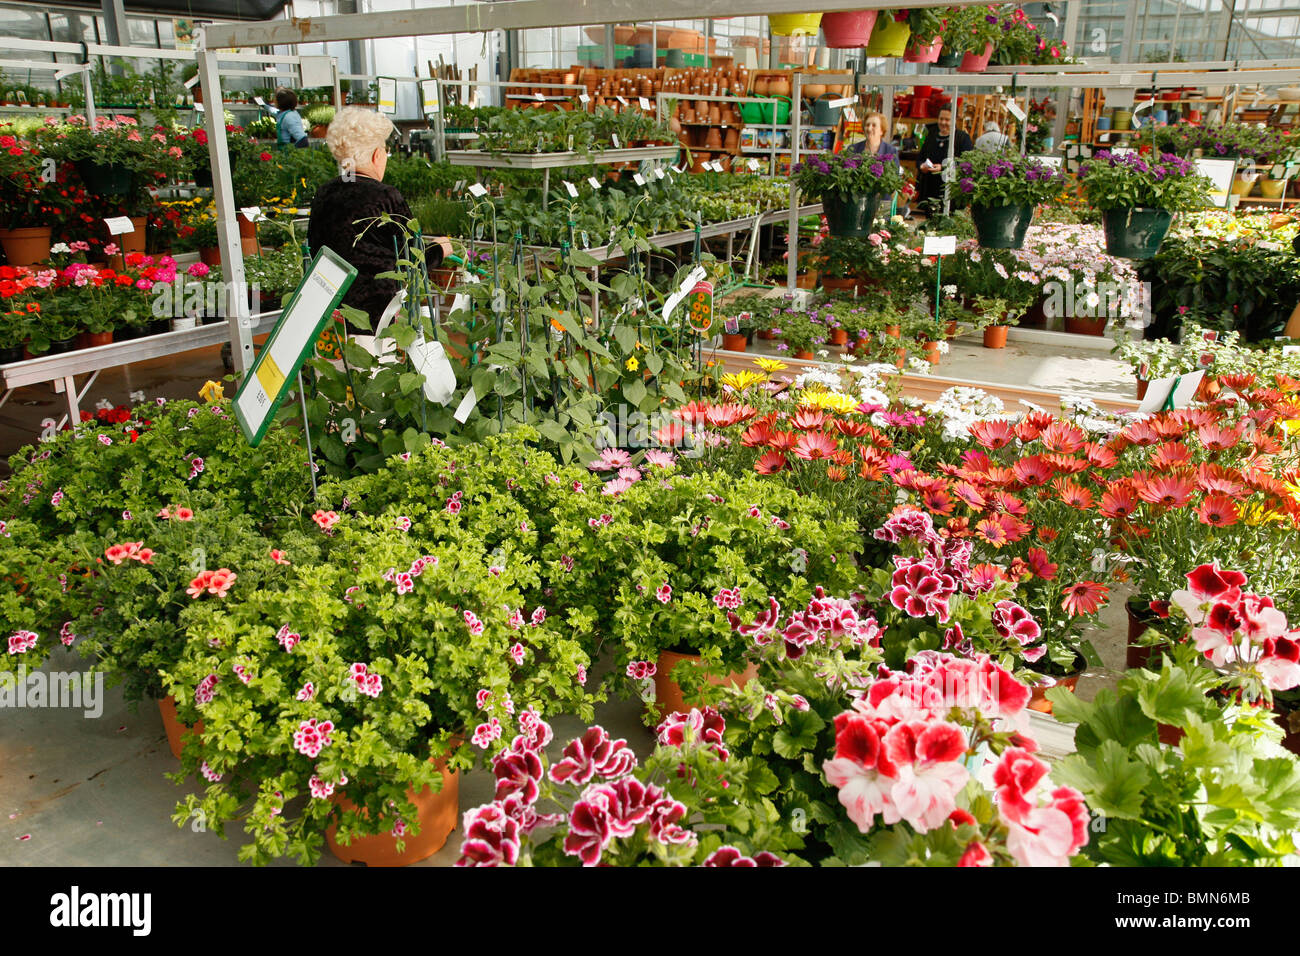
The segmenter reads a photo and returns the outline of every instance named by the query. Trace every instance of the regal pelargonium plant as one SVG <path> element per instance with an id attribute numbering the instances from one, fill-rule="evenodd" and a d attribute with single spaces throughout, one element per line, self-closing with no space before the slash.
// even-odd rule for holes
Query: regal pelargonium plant
<path id="1" fill-rule="evenodd" d="M 902 189 L 903 181 L 898 164 L 852 152 L 844 152 L 813 157 L 795 165 L 791 180 L 804 195 L 817 198 L 875 195 L 886 197 Z"/>
<path id="2" fill-rule="evenodd" d="M 954 160 L 954 178 L 948 186 L 951 198 L 966 200 L 977 207 L 1039 205 L 1056 199 L 1064 179 L 1060 171 L 1035 159 L 1022 157 L 1010 149 L 994 153 L 976 149 Z"/>
<path id="3" fill-rule="evenodd" d="M 1159 157 L 1145 156 L 1137 153 L 1117 154 L 1102 149 L 1081 166 L 1080 178 L 1085 196 L 1094 207 L 1102 211 L 1133 208 L 1153 208 L 1179 212 L 1207 205 L 1210 181 L 1197 173 L 1193 163 L 1169 153 L 1162 153 Z"/>
<path id="4" fill-rule="evenodd" d="M 294 566 L 284 587 L 264 588 L 227 607 L 195 612 L 185 658 L 165 675 L 184 721 L 203 720 L 203 735 L 186 746 L 181 778 L 197 772 L 210 782 L 202 797 L 190 796 L 177 809 L 179 823 L 199 811 L 217 831 L 239 818 L 253 839 L 239 855 L 256 864 L 289 854 L 308 864 L 318 856 L 325 828 L 336 822 L 341 842 L 365 834 L 419 832 L 406 790 L 438 785 L 431 760 L 445 757 L 452 770 L 472 766 L 478 753 L 498 751 L 527 719 L 562 711 L 593 717 L 583 684 L 590 659 L 567 627 L 524 598 L 538 583 L 536 565 L 486 554 L 472 532 L 449 533 L 437 547 L 423 547 L 399 515 L 345 516 L 321 511 L 319 533 L 336 538 L 328 563 Z M 330 796 L 346 797 L 360 809 L 344 811 Z"/>

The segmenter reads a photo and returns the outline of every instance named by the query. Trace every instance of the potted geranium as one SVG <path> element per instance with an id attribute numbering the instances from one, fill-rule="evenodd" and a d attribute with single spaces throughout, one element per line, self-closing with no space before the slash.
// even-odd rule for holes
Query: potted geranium
<path id="1" fill-rule="evenodd" d="M 1164 152 L 1158 158 L 1132 153 L 1118 155 L 1103 149 L 1083 164 L 1080 175 L 1085 196 L 1102 214 L 1108 254 L 1122 258 L 1145 259 L 1155 255 L 1172 223 L 1174 213 L 1207 205 L 1210 181 L 1197 173 L 1193 163 Z"/>
<path id="2" fill-rule="evenodd" d="M 0 133 L 0 241 L 9 266 L 25 266 L 42 261 L 48 256 L 52 230 L 67 206 L 67 200 L 57 182 L 50 182 L 42 175 L 44 162 L 39 145 L 9 133 Z"/>
<path id="3" fill-rule="evenodd" d="M 1012 308 L 1007 298 L 976 296 L 971 311 L 975 327 L 983 332 L 983 343 L 985 348 L 998 349 L 1005 347 L 1009 327 L 1018 323 L 1019 316 Z"/>
<path id="4" fill-rule="evenodd" d="M 864 237 L 871 234 L 878 204 L 903 187 L 903 179 L 896 163 L 854 152 L 844 152 L 813 157 L 796 165 L 791 179 L 802 193 L 821 200 L 831 236 L 848 237 Z"/>
<path id="5" fill-rule="evenodd" d="M 990 152 L 976 150 L 964 154 L 955 161 L 955 181 L 947 186 L 951 195 L 968 199 L 971 205 L 971 215 L 981 247 L 1019 250 L 1022 246 L 1036 206 L 1054 198 L 1060 190 L 1063 177 L 1060 171 L 1035 159 L 1022 157 L 1012 151 Z"/>

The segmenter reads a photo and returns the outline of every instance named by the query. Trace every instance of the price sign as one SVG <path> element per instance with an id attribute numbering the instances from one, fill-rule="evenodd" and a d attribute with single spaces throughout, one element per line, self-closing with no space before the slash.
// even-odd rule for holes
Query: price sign
<path id="1" fill-rule="evenodd" d="M 652 105 L 646 97 L 643 96 L 638 98 L 641 109 L 648 112 L 652 109 Z"/>
<path id="2" fill-rule="evenodd" d="M 134 232 L 134 226 L 130 218 L 124 216 L 118 217 L 106 218 L 104 221 L 108 228 L 110 235 L 117 235 Z"/>
<path id="3" fill-rule="evenodd" d="M 1027 115 L 1023 109 L 1017 104 L 1015 100 L 1009 98 L 1005 101 L 1005 105 L 1009 112 L 1020 122 L 1024 122 Z"/>
<path id="4" fill-rule="evenodd" d="M 427 79 L 420 82 L 422 106 L 423 111 L 426 116 L 438 113 L 440 109 L 439 90 L 439 85 L 436 79 Z"/>
<path id="5" fill-rule="evenodd" d="M 830 109 L 840 108 L 850 106 L 855 102 L 856 97 L 845 97 L 841 98 L 835 99 L 826 104 Z"/>
<path id="6" fill-rule="evenodd" d="M 193 109 L 198 113 L 203 113 L 205 110 L 204 104 L 201 102 L 195 102 L 193 105 Z"/>
<path id="7" fill-rule="evenodd" d="M 760 164 L 758 160 L 751 157 L 747 162 L 748 168 L 752 171 L 758 171 L 760 167 Z"/>
<path id="8" fill-rule="evenodd" d="M 544 101 L 545 97 L 543 93 L 537 92 L 534 93 L 535 98 L 539 101 Z"/>
<path id="9" fill-rule="evenodd" d="M 579 95 L 579 102 L 585 105 L 591 103 L 591 97 L 585 92 Z"/>
<path id="10" fill-rule="evenodd" d="M 395 78 L 383 77 L 377 77 L 378 97 L 378 112 L 385 114 L 397 114 L 397 82 Z"/>
<path id="11" fill-rule="evenodd" d="M 247 441 L 253 446 L 260 443 L 277 409 L 288 393 L 302 364 L 310 355 L 320 337 L 322 331 L 357 274 L 357 269 L 327 247 L 322 247 L 280 317 L 245 378 L 234 401 L 236 418 Z"/>
<path id="12" fill-rule="evenodd" d="M 693 287 L 687 297 L 686 302 L 688 323 L 693 330 L 701 335 L 707 334 L 713 323 L 713 284 L 708 281 L 699 281 Z"/>
<path id="13" fill-rule="evenodd" d="M 469 186 L 469 192 L 477 198 L 480 198 L 487 194 L 487 189 L 479 183 L 474 183 Z"/>
<path id="14" fill-rule="evenodd" d="M 924 239 L 923 250 L 923 255 L 950 255 L 955 253 L 956 241 L 956 236 L 928 236 Z"/>

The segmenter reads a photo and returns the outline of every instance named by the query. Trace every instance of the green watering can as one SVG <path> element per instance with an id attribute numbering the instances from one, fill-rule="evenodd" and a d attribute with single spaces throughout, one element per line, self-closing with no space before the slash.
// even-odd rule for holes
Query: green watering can
<path id="1" fill-rule="evenodd" d="M 741 110 L 742 118 L 745 123 L 759 125 L 785 124 L 789 122 L 792 100 L 786 96 L 770 97 L 771 103 L 746 103 L 742 105 Z M 773 116 L 774 109 L 776 116 L 774 121 Z"/>

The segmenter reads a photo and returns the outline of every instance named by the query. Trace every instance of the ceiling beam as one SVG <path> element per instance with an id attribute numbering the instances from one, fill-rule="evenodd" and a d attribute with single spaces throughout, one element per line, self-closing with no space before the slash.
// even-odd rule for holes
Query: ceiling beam
<path id="1" fill-rule="evenodd" d="M 207 50 L 381 38 L 483 32 L 498 29 L 521 29 L 595 25 L 610 23 L 647 23 L 659 20 L 698 19 L 702 13 L 700 0 L 659 0 L 649 7 L 639 0 L 507 0 L 503 2 L 474 2 L 443 7 L 253 22 L 216 23 L 204 28 L 200 43 Z M 863 9 L 863 0 L 721 0 L 709 9 L 727 17 Z M 936 0 L 889 0 L 889 8 L 898 10 L 933 6 Z M 947 0 L 946 6 L 968 6 L 988 0 Z"/>

